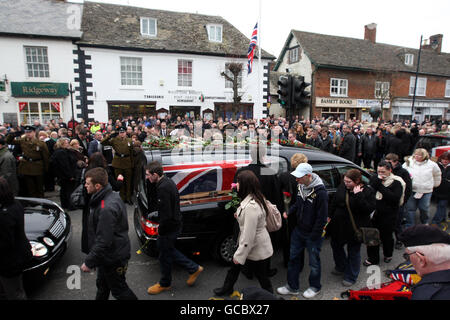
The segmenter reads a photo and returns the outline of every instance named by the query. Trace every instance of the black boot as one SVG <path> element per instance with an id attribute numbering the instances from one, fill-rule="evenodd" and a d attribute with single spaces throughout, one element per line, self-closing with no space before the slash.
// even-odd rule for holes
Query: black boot
<path id="1" fill-rule="evenodd" d="M 223 286 L 224 287 L 214 289 L 213 291 L 215 295 L 220 296 L 226 295 L 230 295 L 234 292 L 233 287 L 239 275 L 240 269 L 239 265 L 235 265 L 231 267 L 231 268 L 227 273 Z"/>
<path id="2" fill-rule="evenodd" d="M 233 293 L 233 287 L 228 287 L 224 286 L 224 287 L 214 289 L 213 291 L 215 295 L 219 296 L 230 295 Z"/>

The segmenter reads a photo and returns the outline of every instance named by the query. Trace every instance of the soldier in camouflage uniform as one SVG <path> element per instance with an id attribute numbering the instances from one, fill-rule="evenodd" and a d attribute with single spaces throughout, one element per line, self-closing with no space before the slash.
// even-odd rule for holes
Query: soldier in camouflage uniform
<path id="1" fill-rule="evenodd" d="M 133 161 L 133 143 L 131 138 L 127 138 L 126 129 L 122 127 L 119 130 L 118 137 L 113 131 L 113 134 L 107 134 L 105 138 L 101 142 L 102 145 L 107 146 L 112 146 L 115 153 L 112 161 L 112 165 L 116 178 L 120 173 L 124 178 L 123 184 L 120 191 L 120 195 L 123 201 L 129 204 L 132 204 L 131 195 L 132 197 L 132 183 Z"/>
<path id="2" fill-rule="evenodd" d="M 39 140 L 36 136 L 34 126 L 25 126 L 25 133 L 24 137 L 20 137 L 22 132 L 11 133 L 7 136 L 6 143 L 14 145 L 20 145 L 22 152 L 19 158 L 18 170 L 18 174 L 22 176 L 24 186 L 25 196 L 40 198 L 44 198 L 44 174 L 48 171 L 49 159 L 49 152 L 46 143 Z"/>

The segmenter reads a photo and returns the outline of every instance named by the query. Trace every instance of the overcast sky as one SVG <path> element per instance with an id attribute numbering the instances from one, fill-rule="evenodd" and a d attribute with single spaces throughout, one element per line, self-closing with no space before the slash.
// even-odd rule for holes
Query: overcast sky
<path id="1" fill-rule="evenodd" d="M 418 49 L 421 35 L 426 39 L 435 34 L 444 34 L 442 51 L 450 54 L 450 0 L 379 0 L 375 1 L 361 0 L 311 0 L 307 1 L 297 0 L 190 0 L 98 0 L 94 2 L 103 2 L 174 11 L 195 13 L 221 16 L 236 27 L 245 35 L 250 38 L 254 26 L 258 19 L 260 1 L 261 3 L 261 47 L 277 58 L 291 29 L 324 34 L 363 39 L 364 35 L 364 26 L 371 23 L 377 23 L 377 42 Z M 74 2 L 84 2 L 81 0 L 70 0 Z"/>

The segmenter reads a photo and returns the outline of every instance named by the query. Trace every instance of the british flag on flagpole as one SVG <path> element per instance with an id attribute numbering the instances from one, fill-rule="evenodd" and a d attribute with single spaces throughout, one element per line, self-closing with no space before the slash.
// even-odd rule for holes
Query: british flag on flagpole
<path id="1" fill-rule="evenodd" d="M 258 31 L 258 24 L 257 22 L 253 30 L 250 43 L 249 45 L 247 57 L 248 57 L 248 73 L 249 75 L 252 71 L 253 61 L 256 45 L 257 47 Z"/>

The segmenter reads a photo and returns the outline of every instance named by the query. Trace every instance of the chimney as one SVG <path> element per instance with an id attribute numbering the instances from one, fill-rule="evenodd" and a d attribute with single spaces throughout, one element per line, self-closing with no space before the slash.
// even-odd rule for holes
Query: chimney
<path id="1" fill-rule="evenodd" d="M 370 24 L 365 26 L 365 30 L 364 39 L 369 41 L 373 43 L 374 45 L 376 42 L 376 31 L 377 25 L 376 23 L 372 23 Z"/>
<path id="2" fill-rule="evenodd" d="M 442 34 L 438 34 L 436 35 L 430 36 L 429 40 L 427 44 L 422 46 L 423 49 L 432 50 L 439 54 L 441 53 L 443 36 Z"/>

